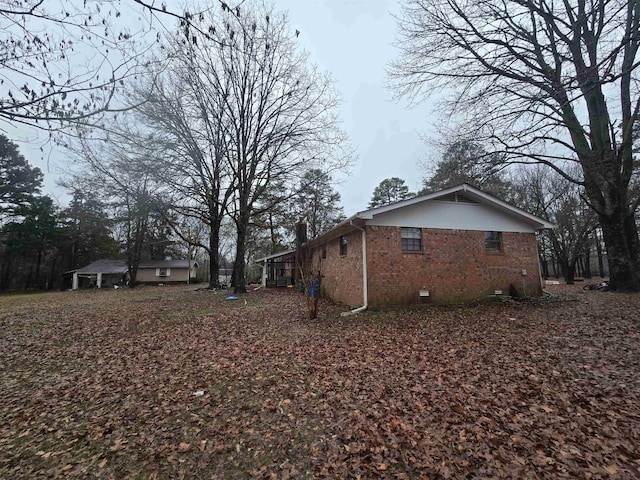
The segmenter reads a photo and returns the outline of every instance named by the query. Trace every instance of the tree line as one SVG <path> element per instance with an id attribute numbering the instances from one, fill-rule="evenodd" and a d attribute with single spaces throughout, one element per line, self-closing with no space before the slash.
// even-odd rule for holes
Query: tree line
<path id="1" fill-rule="evenodd" d="M 307 217 L 307 213 L 291 207 L 294 196 L 299 205 L 320 188 L 326 189 L 308 214 L 312 229 L 325 228 L 315 212 L 336 209 L 337 196 L 331 193 L 331 171 L 346 167 L 353 155 L 336 116 L 338 96 L 330 77 L 318 70 L 296 44 L 297 35 L 290 28 L 286 15 L 258 2 L 243 2 L 242 7 L 230 8 L 225 4 L 193 14 L 180 14 L 178 27 L 158 34 L 157 41 L 145 56 L 145 68 L 113 92 L 113 102 L 123 105 L 124 112 L 101 111 L 100 124 L 77 122 L 70 138 L 63 141 L 74 155 L 75 165 L 70 182 L 77 189 L 108 200 L 116 224 L 122 226 L 123 250 L 133 281 L 149 240 L 150 222 L 157 218 L 173 235 L 191 248 L 204 250 L 209 260 L 209 287 L 217 288 L 224 240 L 232 239 L 233 251 L 226 257 L 233 259 L 232 283 L 236 292 L 243 292 L 246 284 L 247 260 L 257 247 L 254 239 L 267 229 L 273 245 L 286 242 L 282 215 L 277 209 Z"/>
<path id="2" fill-rule="evenodd" d="M 65 274 L 103 258 L 121 258 L 127 260 L 131 280 L 130 285 L 134 287 L 139 263 L 146 260 L 189 257 L 204 265 L 209 262 L 208 254 L 196 247 L 207 234 L 202 225 L 180 216 L 170 203 L 154 197 L 150 188 L 136 190 L 130 183 L 117 196 L 111 188 L 104 189 L 87 181 L 76 183 L 69 180 L 61 182 L 70 194 L 69 204 L 61 207 L 50 197 L 41 193 L 43 177 L 41 170 L 31 166 L 20 153 L 16 144 L 0 134 L 0 291 L 11 289 L 36 290 L 67 289 L 71 287 L 71 276 Z M 286 204 L 281 204 L 256 218 L 251 227 L 247 243 L 248 258 L 294 247 L 294 225 L 302 219 L 308 223 L 310 236 L 314 237 L 345 218 L 340 203 L 340 196 L 333 188 L 330 175 L 318 168 L 306 171 L 296 188 L 296 197 Z M 233 232 L 230 223 L 224 223 L 220 233 L 220 261 L 224 266 L 233 264 Z M 180 228 L 187 241 L 175 233 L 176 225 Z M 139 179 L 144 186 L 146 179 Z"/>

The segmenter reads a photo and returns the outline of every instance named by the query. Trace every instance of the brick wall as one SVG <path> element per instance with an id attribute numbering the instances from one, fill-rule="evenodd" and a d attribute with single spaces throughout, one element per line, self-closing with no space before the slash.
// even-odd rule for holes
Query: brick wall
<path id="1" fill-rule="evenodd" d="M 347 234 L 347 256 L 340 255 L 340 239 L 336 238 L 326 243 L 326 259 L 321 259 L 322 247 L 314 248 L 314 265 L 320 265 L 321 277 L 321 294 L 339 302 L 352 306 L 361 306 L 363 302 L 362 257 L 362 233 L 357 230 Z"/>
<path id="2" fill-rule="evenodd" d="M 502 237 L 502 252 L 485 252 L 484 232 L 478 231 L 431 229 L 422 229 L 423 252 L 407 253 L 401 251 L 400 227 L 389 227 L 367 226 L 368 287 L 369 305 L 416 303 L 420 301 L 419 292 L 423 288 L 430 291 L 429 303 L 452 303 L 466 301 L 492 294 L 498 288 L 508 295 L 511 284 L 522 294 L 524 277 L 524 290 L 527 296 L 536 296 L 542 293 L 535 235 L 530 233 L 515 233 L 503 232 Z M 522 269 L 527 269 L 527 276 L 521 276 Z"/>

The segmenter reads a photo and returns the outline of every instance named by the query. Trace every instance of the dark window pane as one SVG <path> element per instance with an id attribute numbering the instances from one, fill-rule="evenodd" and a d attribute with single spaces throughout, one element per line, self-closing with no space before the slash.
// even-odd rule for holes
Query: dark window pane
<path id="1" fill-rule="evenodd" d="M 346 236 L 341 236 L 340 239 L 340 255 L 345 256 L 343 255 L 347 255 L 347 244 L 348 244 Z"/>
<path id="2" fill-rule="evenodd" d="M 401 227 L 401 243 L 403 251 L 422 251 L 421 237 L 422 239 L 422 232 L 420 228 L 415 228 Z"/>
<path id="3" fill-rule="evenodd" d="M 490 231 L 488 232 L 484 232 L 485 240 L 485 245 L 486 251 L 491 252 L 498 252 L 502 250 L 502 232 L 494 232 Z"/>

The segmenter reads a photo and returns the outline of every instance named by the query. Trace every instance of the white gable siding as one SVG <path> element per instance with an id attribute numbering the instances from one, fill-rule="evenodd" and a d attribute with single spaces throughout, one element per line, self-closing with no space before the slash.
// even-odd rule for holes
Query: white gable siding
<path id="1" fill-rule="evenodd" d="M 431 200 L 418 203 L 376 215 L 371 220 L 367 220 L 367 225 L 447 229 L 535 233 L 535 226 L 525 222 L 505 212 L 480 204 Z"/>

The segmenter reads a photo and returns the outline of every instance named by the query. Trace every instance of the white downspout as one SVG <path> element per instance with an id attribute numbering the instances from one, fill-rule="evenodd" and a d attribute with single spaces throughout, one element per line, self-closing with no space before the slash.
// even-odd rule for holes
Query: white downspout
<path id="1" fill-rule="evenodd" d="M 341 316 L 347 316 L 356 314 L 362 312 L 368 308 L 368 292 L 367 269 L 367 261 L 366 238 L 366 233 L 365 229 L 355 225 L 352 220 L 349 224 L 362 232 L 362 259 L 363 265 L 362 269 L 363 277 L 363 306 L 362 306 L 350 311 L 341 313 Z"/>

